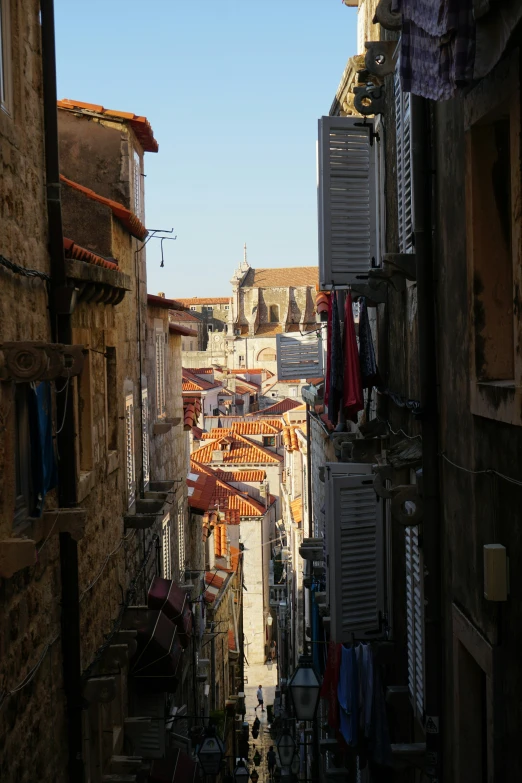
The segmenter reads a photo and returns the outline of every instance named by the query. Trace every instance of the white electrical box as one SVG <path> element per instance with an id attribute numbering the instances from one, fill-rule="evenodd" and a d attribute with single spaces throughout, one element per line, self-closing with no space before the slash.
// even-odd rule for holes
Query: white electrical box
<path id="1" fill-rule="evenodd" d="M 484 562 L 484 596 L 486 600 L 493 601 L 506 601 L 508 596 L 509 589 L 508 584 L 508 561 L 506 548 L 500 544 L 487 544 L 483 546 Z"/>

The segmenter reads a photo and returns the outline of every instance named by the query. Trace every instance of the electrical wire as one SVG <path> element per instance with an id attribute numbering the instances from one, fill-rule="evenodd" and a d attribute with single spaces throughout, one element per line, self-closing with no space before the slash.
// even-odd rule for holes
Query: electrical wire
<path id="1" fill-rule="evenodd" d="M 413 436 L 409 435 L 401 428 L 396 431 L 393 429 L 389 421 L 380 417 L 377 417 L 377 420 L 383 423 L 385 423 L 392 434 L 397 436 L 401 434 L 408 439 L 411 440 L 419 439 L 422 440 L 422 435 L 418 434 Z"/>
<path id="2" fill-rule="evenodd" d="M 505 475 L 494 469 L 485 469 L 473 470 L 457 464 L 448 458 L 444 451 L 439 454 L 447 463 L 462 471 L 472 475 L 495 475 L 516 486 L 522 486 L 522 481 L 513 478 Z"/>
<path id="3" fill-rule="evenodd" d="M 51 281 L 50 276 L 45 273 L 32 269 L 28 269 L 17 264 L 11 261 L 0 254 L 0 265 L 19 275 L 27 277 L 34 277 L 39 278 L 47 282 Z"/>

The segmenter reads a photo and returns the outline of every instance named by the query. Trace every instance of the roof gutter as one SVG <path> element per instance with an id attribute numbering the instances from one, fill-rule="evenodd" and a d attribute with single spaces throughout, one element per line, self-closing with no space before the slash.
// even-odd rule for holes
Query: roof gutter
<path id="1" fill-rule="evenodd" d="M 49 303 L 52 335 L 55 342 L 72 344 L 71 316 L 76 302 L 76 290 L 73 284 L 68 282 L 64 252 L 59 167 L 55 39 L 54 0 L 40 0 L 41 20 L 46 187 L 51 275 L 51 294 Z M 77 544 L 68 533 L 60 533 L 61 599 L 61 633 L 64 686 L 67 708 L 68 754 L 68 777 L 71 783 L 81 783 L 84 778 L 84 767 L 82 755 L 82 706 L 78 567 L 78 553 Z M 73 394 L 56 395 L 57 420 L 64 422 L 57 434 L 57 445 L 60 458 L 58 465 L 59 475 L 59 507 L 73 507 L 77 505 L 77 488 Z"/>

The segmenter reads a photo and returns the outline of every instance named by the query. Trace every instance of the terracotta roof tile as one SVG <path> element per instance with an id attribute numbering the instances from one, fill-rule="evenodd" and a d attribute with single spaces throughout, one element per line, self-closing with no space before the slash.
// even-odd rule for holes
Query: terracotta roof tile
<path id="1" fill-rule="evenodd" d="M 60 176 L 60 181 L 75 190 L 82 193 L 86 197 L 105 205 L 110 208 L 113 214 L 125 227 L 131 235 L 141 240 L 146 238 L 148 231 L 135 214 L 133 213 L 123 205 L 117 202 L 99 195 L 92 190 L 61 175 Z"/>
<path id="2" fill-rule="evenodd" d="M 243 287 L 267 288 L 272 287 L 282 287 L 317 286 L 319 277 L 318 267 L 314 266 L 302 267 L 290 267 L 250 269 L 241 285 Z"/>
<path id="3" fill-rule="evenodd" d="M 285 447 L 288 451 L 294 451 L 298 449 L 298 439 L 296 430 L 299 429 L 295 426 L 288 425 L 284 427 L 283 432 L 283 440 Z"/>
<path id="4" fill-rule="evenodd" d="M 232 432 L 236 432 L 243 435 L 263 434 L 270 435 L 278 434 L 282 428 L 273 425 L 270 421 L 255 420 L 251 421 L 237 422 L 231 425 Z"/>
<path id="5" fill-rule="evenodd" d="M 192 329 L 170 322 L 169 325 L 169 332 L 175 334 L 186 336 L 191 336 L 196 337 L 198 336 L 198 332 Z"/>
<path id="6" fill-rule="evenodd" d="M 204 391 L 219 387 L 219 383 L 210 382 L 198 376 L 192 371 L 182 367 L 182 391 Z"/>
<path id="7" fill-rule="evenodd" d="M 324 312 L 328 312 L 329 293 L 321 291 L 316 293 L 316 310 L 318 314 L 322 314 Z"/>
<path id="8" fill-rule="evenodd" d="M 73 240 L 64 237 L 63 241 L 65 256 L 67 258 L 74 259 L 89 263 L 109 269 L 119 271 L 119 266 L 115 259 L 110 260 L 94 253 L 80 246 L 75 244 Z"/>
<path id="9" fill-rule="evenodd" d="M 191 430 L 197 423 L 201 410 L 201 404 L 200 400 L 196 399 L 192 401 L 184 400 L 184 430 L 187 431 Z"/>
<path id="10" fill-rule="evenodd" d="M 207 508 L 214 513 L 218 506 L 220 513 L 224 515 L 226 524 L 239 524 L 241 516 L 263 516 L 266 510 L 263 504 L 232 486 L 225 480 L 221 478 L 223 472 L 219 471 L 219 475 L 209 467 L 191 458 L 191 472 L 199 475 L 198 481 L 190 483 L 196 488 L 201 478 L 205 478 L 202 485 L 204 489 L 204 501 L 208 504 Z M 194 506 L 194 493 L 189 499 L 189 503 Z"/>
<path id="11" fill-rule="evenodd" d="M 202 320 L 196 316 L 189 312 L 185 310 L 173 310 L 169 315 L 169 320 L 175 322 L 190 322 L 194 324 L 201 324 Z M 168 300 L 177 304 L 176 300 Z M 208 370 L 212 373 L 212 367 Z M 194 370 L 193 370 L 193 372 L 199 372 Z"/>
<path id="12" fill-rule="evenodd" d="M 107 109 L 100 105 L 66 99 L 62 99 L 57 102 L 58 108 L 71 111 L 80 110 L 80 111 L 105 116 L 107 119 L 122 120 L 129 124 L 133 130 L 144 151 L 153 152 L 158 152 L 159 146 L 153 134 L 152 128 L 146 117 L 137 115 L 130 113 Z"/>
<path id="13" fill-rule="evenodd" d="M 266 476 L 266 470 L 259 470 L 253 469 L 251 470 L 240 470 L 234 471 L 214 470 L 215 473 L 218 478 L 226 482 L 248 483 L 249 482 L 261 482 L 265 480 Z"/>
<path id="14" fill-rule="evenodd" d="M 221 450 L 222 458 L 222 462 L 230 464 L 275 464 L 279 463 L 283 460 L 282 456 L 271 451 L 237 433 L 234 433 L 230 450 Z M 206 464 L 212 464 L 213 460 L 213 452 L 220 450 L 220 446 L 227 437 L 205 444 L 193 453 L 192 457 L 199 462 Z"/>
<path id="15" fill-rule="evenodd" d="M 301 524 L 303 520 L 303 505 L 301 496 L 290 502 L 291 514 L 295 524 Z"/>
<path id="16" fill-rule="evenodd" d="M 282 414 L 289 410 L 297 407 L 301 405 L 300 402 L 290 398 L 284 398 L 283 400 L 272 405 L 262 409 L 257 412 L 257 415 L 273 415 Z"/>
<path id="17" fill-rule="evenodd" d="M 233 630 L 228 630 L 228 650 L 233 651 L 237 650 L 237 647 L 235 639 L 235 635 Z"/>
<path id="18" fill-rule="evenodd" d="M 230 297 L 192 297 L 190 298 L 177 298 L 176 302 L 177 301 L 181 303 L 185 306 L 190 305 L 217 304 L 230 304 Z"/>
<path id="19" fill-rule="evenodd" d="M 255 331 L 255 336 L 270 337 L 275 336 L 282 333 L 283 329 L 281 324 L 260 324 Z"/>

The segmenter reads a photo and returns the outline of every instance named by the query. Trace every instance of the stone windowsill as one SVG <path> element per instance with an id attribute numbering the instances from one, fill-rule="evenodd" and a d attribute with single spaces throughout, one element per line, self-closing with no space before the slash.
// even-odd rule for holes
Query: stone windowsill
<path id="1" fill-rule="evenodd" d="M 513 380 L 481 382 L 472 381 L 470 391 L 470 405 L 472 414 L 517 426 L 522 426 L 522 387 L 516 385 Z"/>
<path id="2" fill-rule="evenodd" d="M 77 502 L 79 503 L 83 501 L 88 495 L 94 487 L 95 471 L 91 470 L 89 471 L 80 471 L 78 478 L 77 493 Z"/>
<path id="3" fill-rule="evenodd" d="M 119 452 L 115 450 L 109 450 L 107 454 L 107 469 L 106 473 L 109 475 L 119 468 Z"/>
<path id="4" fill-rule="evenodd" d="M 153 425 L 153 434 L 156 435 L 164 434 L 170 431 L 173 426 L 178 426 L 181 422 L 181 417 L 166 417 L 161 419 L 156 420 Z"/>

